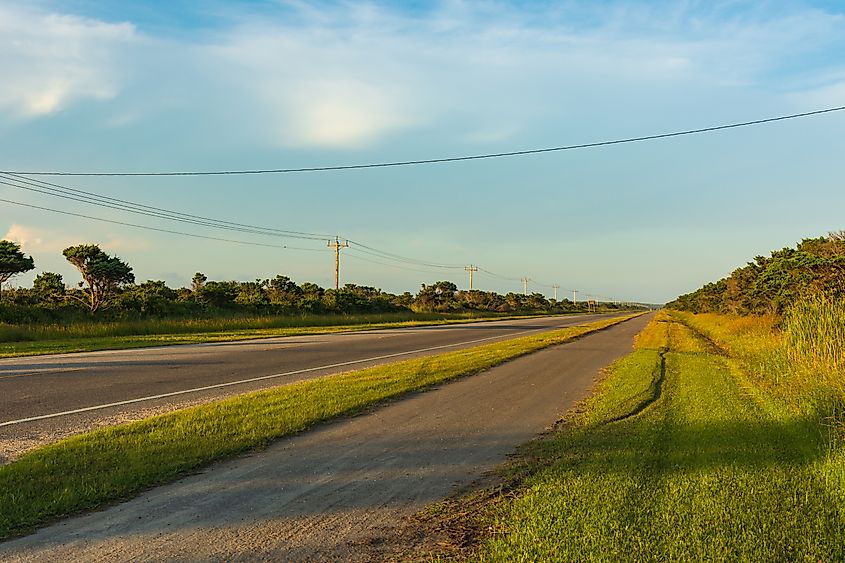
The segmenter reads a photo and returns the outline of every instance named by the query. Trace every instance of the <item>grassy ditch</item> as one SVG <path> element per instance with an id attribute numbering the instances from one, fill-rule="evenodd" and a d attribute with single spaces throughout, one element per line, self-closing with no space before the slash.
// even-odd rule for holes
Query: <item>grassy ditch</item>
<path id="1" fill-rule="evenodd" d="M 539 315 L 512 315 L 465 313 L 449 314 L 408 314 L 331 315 L 307 315 L 291 317 L 265 317 L 230 319 L 200 319 L 160 320 L 37 326 L 0 325 L 0 358 L 88 351 L 139 348 L 143 347 L 214 342 L 363 330 L 434 325 L 535 317 Z"/>
<path id="2" fill-rule="evenodd" d="M 636 351 L 616 364 L 598 392 L 569 426 L 546 439 L 526 445 L 523 460 L 514 470 L 523 477 L 520 488 L 483 509 L 478 529 L 488 530 L 471 558 L 484 561 L 506 560 L 521 561 L 549 560 L 608 561 L 725 560 L 736 561 L 789 560 L 845 560 L 845 509 L 840 484 L 828 478 L 828 467 L 837 454 L 816 420 L 774 399 L 747 379 L 737 362 L 719 352 L 709 341 L 676 318 L 662 312 L 639 337 Z"/>
<path id="3" fill-rule="evenodd" d="M 536 351 L 621 322 L 636 315 L 613 318 L 468 349 L 366 369 L 249 394 L 75 437 L 35 450 L 0 468 L 0 539 L 15 535 L 55 518 L 92 508 L 107 502 L 128 497 L 148 487 L 167 482 L 210 463 L 249 450 L 262 447 L 279 438 L 303 431 L 320 422 L 361 411 L 383 401 L 442 382 L 476 373 L 516 357 Z"/>

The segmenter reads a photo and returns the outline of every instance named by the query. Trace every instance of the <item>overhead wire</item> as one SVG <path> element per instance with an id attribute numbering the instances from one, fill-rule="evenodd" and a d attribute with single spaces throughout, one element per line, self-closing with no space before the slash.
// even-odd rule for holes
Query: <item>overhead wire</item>
<path id="1" fill-rule="evenodd" d="M 327 249 L 306 248 L 287 245 L 279 245 L 204 235 L 155 227 L 67 211 L 0 198 L 0 202 L 80 218 L 152 231 L 214 241 L 269 248 L 316 252 L 326 252 Z M 444 269 L 454 270 L 463 269 L 463 266 L 430 263 L 379 250 L 374 247 L 353 241 L 347 241 L 354 246 L 347 250 L 349 256 L 354 259 L 389 267 L 422 273 L 435 273 Z M 125 208 L 95 201 L 89 201 L 89 198 L 60 195 L 6 181 L 0 179 L 0 184 L 42 193 L 80 202 L 123 211 L 131 211 Z M 522 278 L 515 278 L 501 275 L 476 265 L 479 272 L 504 281 L 520 282 Z M 362 253 L 385 260 L 391 260 L 399 263 L 393 264 L 354 254 L 355 252 Z M 231 230 L 262 234 L 260 230 L 234 229 Z M 162 218 L 169 217 L 138 211 L 139 214 Z M 211 223 L 202 223 L 185 221 L 189 223 L 215 227 L 220 227 Z M 105 196 L 104 199 L 116 199 Z M 79 190 L 83 194 L 90 193 Z"/>
<path id="2" fill-rule="evenodd" d="M 16 188 L 44 194 L 60 198 L 137 214 L 179 222 L 256 234 L 311 240 L 326 240 L 332 236 L 322 234 L 262 227 L 201 216 L 147 205 L 102 195 L 93 192 L 69 187 L 15 174 L 0 173 L 0 183 Z"/>
<path id="3" fill-rule="evenodd" d="M 243 245 L 299 251 L 316 252 L 327 252 L 328 248 L 309 248 L 286 245 L 280 245 L 263 243 L 203 235 L 143 225 L 57 209 L 0 198 L 0 202 L 23 207 L 112 224 L 142 229 L 151 231 L 184 236 L 195 238 Z M 389 267 L 424 273 L 433 273 L 433 271 L 409 267 L 407 265 L 386 263 L 352 253 L 347 255 L 354 259 Z M 521 279 L 502 276 L 480 267 L 477 270 L 493 277 L 508 281 L 521 281 Z M 364 252 L 360 249 L 351 248 L 347 251 Z M 0 184 L 12 185 L 1 180 Z"/>
<path id="4" fill-rule="evenodd" d="M 159 232 L 179 235 L 202 239 L 253 246 L 303 251 L 325 252 L 328 250 L 321 248 L 317 249 L 255 242 L 224 238 L 159 228 L 115 220 L 62 210 L 0 198 L 0 202 L 65 215 L 119 225 L 126 226 Z"/>
<path id="5" fill-rule="evenodd" d="M 352 253 L 345 254 L 354 259 L 366 262 L 403 270 L 429 274 L 433 273 L 438 274 L 442 273 L 442 272 L 411 267 L 401 264 L 393 264 L 372 259 Z M 347 252 L 353 251 L 354 249 L 349 248 Z"/>
<path id="6" fill-rule="evenodd" d="M 333 236 L 301 231 L 284 230 L 216 219 L 138 203 L 122 199 L 106 196 L 92 192 L 32 178 L 17 174 L 0 173 L 0 184 L 37 193 L 106 208 L 196 225 L 261 235 L 300 238 L 308 240 L 327 240 Z M 387 260 L 397 261 L 419 266 L 448 269 L 458 269 L 464 266 L 428 262 L 384 251 L 357 241 L 347 241 L 358 247 L 358 251 Z"/>
<path id="7" fill-rule="evenodd" d="M 829 108 L 786 115 L 700 128 L 610 140 L 540 148 L 471 155 L 345 165 L 334 165 L 314 167 L 238 170 L 198 171 L 108 172 L 29 171 L 0 171 L 2 172 L 35 176 L 120 176 L 126 177 L 137 176 L 159 177 L 164 176 L 204 176 L 249 175 L 316 172 L 353 170 L 435 164 L 530 155 L 632 143 L 706 133 L 795 119 L 841 111 L 845 109 L 845 105 Z"/>
<path id="8" fill-rule="evenodd" d="M 380 256 L 386 259 L 393 259 L 398 261 L 402 261 L 418 265 L 442 269 L 463 269 L 465 265 L 451 264 L 442 264 L 423 261 L 384 251 L 378 249 L 350 239 L 345 239 L 348 243 L 357 247 L 360 252 Z"/>

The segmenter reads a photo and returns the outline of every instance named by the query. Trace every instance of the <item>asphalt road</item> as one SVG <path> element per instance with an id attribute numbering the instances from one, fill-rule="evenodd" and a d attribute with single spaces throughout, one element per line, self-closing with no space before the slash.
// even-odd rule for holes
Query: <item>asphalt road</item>
<path id="1" fill-rule="evenodd" d="M 368 414 L 325 424 L 310 432 L 277 442 L 265 451 L 212 466 L 204 472 L 144 493 L 131 501 L 49 526 L 29 536 L 0 544 L 0 559 L 13 561 L 97 560 L 109 561 L 356 560 L 397 556 L 391 549 L 391 538 L 404 517 L 468 484 L 499 463 L 514 447 L 546 429 L 576 402 L 587 395 L 600 369 L 630 351 L 634 335 L 645 326 L 650 314 L 568 343 L 511 361 L 476 376 L 465 378 L 378 408 Z M 536 322 L 517 323 L 525 331 Z"/>
<path id="2" fill-rule="evenodd" d="M 0 464 L 28 449 L 75 433 L 245 392 L 389 362 L 468 347 L 551 329 L 590 322 L 609 315 L 577 315 L 555 317 L 290 337 L 221 343 L 31 357 L 0 360 Z"/>

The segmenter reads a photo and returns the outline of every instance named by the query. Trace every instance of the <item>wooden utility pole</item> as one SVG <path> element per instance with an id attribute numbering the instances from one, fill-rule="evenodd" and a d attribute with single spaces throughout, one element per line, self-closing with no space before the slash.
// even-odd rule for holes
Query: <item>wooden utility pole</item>
<path id="1" fill-rule="evenodd" d="M 327 246 L 335 249 L 335 289 L 338 290 L 339 288 L 339 264 L 340 248 L 346 248 L 349 246 L 348 242 L 340 243 L 337 236 L 334 242 L 328 241 Z"/>
<path id="2" fill-rule="evenodd" d="M 531 279 L 527 277 L 523 277 L 521 280 L 523 282 L 524 288 L 524 295 L 527 296 L 528 294 L 528 284 Z"/>
<path id="3" fill-rule="evenodd" d="M 573 290 L 573 305 L 576 304 L 577 304 L 577 296 L 578 290 L 574 289 Z"/>
<path id="4" fill-rule="evenodd" d="M 554 297 L 553 297 L 556 302 L 557 300 L 557 291 L 560 287 L 561 286 L 557 284 L 553 284 L 555 285 L 552 285 Z"/>
<path id="5" fill-rule="evenodd" d="M 473 273 L 479 270 L 478 269 L 478 268 L 471 265 L 467 266 L 469 267 L 465 267 L 465 270 L 469 272 L 469 289 L 472 290 L 473 288 Z"/>

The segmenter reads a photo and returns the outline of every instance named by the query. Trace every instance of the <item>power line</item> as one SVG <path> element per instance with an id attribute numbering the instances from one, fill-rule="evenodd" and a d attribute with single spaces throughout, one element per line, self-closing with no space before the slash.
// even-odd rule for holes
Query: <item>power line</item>
<path id="1" fill-rule="evenodd" d="M 92 192 L 15 174 L 0 173 L 0 184 L 29 191 L 106 208 L 185 223 L 254 234 L 311 240 L 323 240 L 332 239 L 330 235 L 300 231 L 285 230 L 228 221 L 175 211 L 102 195 Z M 348 241 L 358 247 L 360 251 L 387 260 L 404 262 L 410 264 L 435 268 L 456 269 L 462 267 L 457 265 L 437 264 L 403 256 L 380 250 L 374 247 L 355 241 Z"/>
<path id="2" fill-rule="evenodd" d="M 0 173 L 0 184 L 16 188 L 115 210 L 135 213 L 155 218 L 162 218 L 185 223 L 215 228 L 219 228 L 255 234 L 301 238 L 312 240 L 326 240 L 316 233 L 309 233 L 302 231 L 289 231 L 221 220 L 146 205 L 94 193 L 17 175 Z M 204 235 L 154 227 L 65 211 L 0 198 L 0 202 L 108 223 L 159 232 L 230 243 L 284 249 L 310 251 L 321 251 L 317 249 L 268 244 Z M 463 266 L 428 262 L 388 252 L 354 241 L 347 241 L 354 246 L 350 250 L 401 264 L 392 264 L 352 255 L 357 259 L 385 266 L 426 273 L 434 273 L 430 268 L 454 270 L 467 269 Z M 520 278 L 512 278 L 500 275 L 478 266 L 476 270 L 501 280 L 514 281 L 525 281 Z M 429 269 L 408 268 L 405 264 Z"/>
<path id="3" fill-rule="evenodd" d="M 285 245 L 277 245 L 202 235 L 148 226 L 66 211 L 0 198 L 0 202 L 49 212 L 107 223 L 164 233 L 185 236 L 189 237 L 251 246 L 310 252 L 325 252 L 328 250 L 317 248 L 308 248 Z M 351 254 L 349 256 L 355 259 L 376 264 L 418 272 L 429 273 L 432 272 L 394 264 L 389 264 Z M 533 280 L 526 278 L 507 278 L 494 273 L 494 276 L 502 279 L 522 281 L 526 283 Z M 478 270 L 491 274 L 491 272 L 479 267 Z M 350 247 L 350 251 L 356 250 Z"/>
<path id="4" fill-rule="evenodd" d="M 222 238 L 153 227 L 114 220 L 56 209 L 4 199 L 0 199 L 0 202 L 71 216 L 113 224 L 143 229 L 153 231 L 190 237 L 244 245 L 293 250 L 319 252 L 326 252 L 322 249 L 296 247 L 285 245 L 278 245 Z"/>
<path id="5" fill-rule="evenodd" d="M 845 106 L 844 106 L 741 122 L 673 132 L 578 144 L 532 149 L 472 155 L 361 164 L 290 168 L 239 170 L 146 172 L 77 172 L 55 171 L 50 172 L 40 171 L 0 171 L 6 173 L 34 176 L 120 176 L 124 177 L 139 176 L 204 176 L 249 175 L 337 171 L 421 165 L 511 157 L 598 147 L 655 140 L 739 128 L 824 114 L 845 110 Z"/>
<path id="6" fill-rule="evenodd" d="M 492 277 L 497 278 L 504 281 L 510 281 L 521 282 L 522 280 L 521 278 L 517 278 L 504 276 L 493 272 L 484 268 L 479 267 L 479 271 L 484 273 Z"/>
<path id="7" fill-rule="evenodd" d="M 348 257 L 358 260 L 370 263 L 403 270 L 421 273 L 432 274 L 442 274 L 442 272 L 430 269 L 429 270 L 411 267 L 400 264 L 392 264 L 387 262 L 383 262 L 362 256 L 352 253 L 359 250 L 353 248 L 349 248 L 347 254 Z"/>
<path id="8" fill-rule="evenodd" d="M 460 269 L 464 266 L 455 264 L 441 264 L 423 261 L 380 250 L 362 243 L 347 239 L 348 242 L 358 248 L 360 252 L 380 257 L 384 259 L 390 259 L 404 262 L 419 266 L 423 266 L 441 269 Z"/>
<path id="9" fill-rule="evenodd" d="M 36 179 L 30 179 L 20 175 L 0 173 L 0 184 L 64 199 L 136 214 L 179 222 L 254 234 L 311 240 L 326 240 L 330 236 L 320 234 L 263 227 L 233 222 L 180 212 L 101 195 L 93 192 L 68 187 Z"/>

